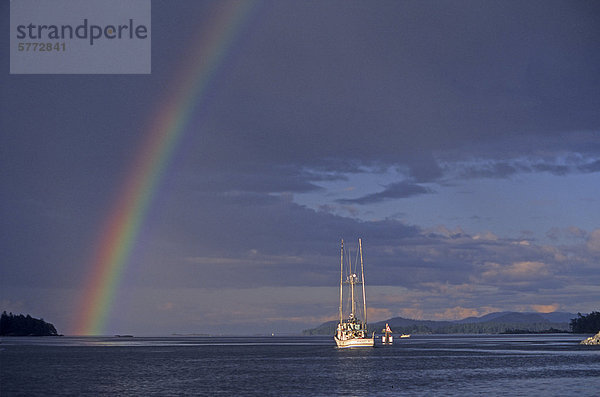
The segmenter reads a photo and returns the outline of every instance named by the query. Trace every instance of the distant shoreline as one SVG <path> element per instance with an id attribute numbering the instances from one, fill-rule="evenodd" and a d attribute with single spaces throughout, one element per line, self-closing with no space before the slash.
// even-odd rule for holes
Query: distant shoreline
<path id="1" fill-rule="evenodd" d="M 369 332 L 377 332 L 388 324 L 394 333 L 418 335 L 429 334 L 492 334 L 515 333 L 546 333 L 550 330 L 556 330 L 549 333 L 563 332 L 570 333 L 570 322 L 577 315 L 564 312 L 544 313 L 495 312 L 479 317 L 471 317 L 460 320 L 445 321 L 433 320 L 419 320 L 396 317 L 373 323 L 368 324 Z M 322 324 L 314 328 L 302 331 L 306 335 L 333 335 L 338 321 L 334 320 Z"/>

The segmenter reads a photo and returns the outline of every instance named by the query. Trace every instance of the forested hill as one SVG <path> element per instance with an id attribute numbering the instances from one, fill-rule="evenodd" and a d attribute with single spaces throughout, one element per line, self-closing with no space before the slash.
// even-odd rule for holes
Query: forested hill
<path id="1" fill-rule="evenodd" d="M 570 332 L 570 321 L 577 316 L 571 313 L 558 312 L 552 313 L 530 313 L 508 312 L 498 312 L 479 317 L 472 317 L 461 320 L 451 321 L 416 320 L 397 317 L 367 325 L 370 332 L 380 333 L 387 322 L 395 333 L 422 334 L 470 334 L 520 332 L 538 332 L 551 331 L 558 332 Z M 338 321 L 329 321 L 315 328 L 302 331 L 304 335 L 333 335 Z"/>
<path id="2" fill-rule="evenodd" d="M 5 310 L 0 317 L 0 336 L 57 336 L 58 334 L 53 324 L 45 322 L 43 319 L 39 319 L 33 318 L 29 315 L 25 315 L 21 314 L 17 315 L 11 314 L 13 313 L 7 314 Z"/>

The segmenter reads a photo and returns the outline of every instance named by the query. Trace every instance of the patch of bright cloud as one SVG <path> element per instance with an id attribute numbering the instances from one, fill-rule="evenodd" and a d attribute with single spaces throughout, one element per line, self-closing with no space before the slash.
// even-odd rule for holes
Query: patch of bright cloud
<path id="1" fill-rule="evenodd" d="M 546 305 L 531 305 L 531 308 L 535 311 L 541 313 L 549 313 L 557 311 L 559 309 L 560 305 L 556 303 L 552 304 Z"/>
<path id="2" fill-rule="evenodd" d="M 171 302 L 164 302 L 166 303 L 159 304 L 157 307 L 158 310 L 163 311 L 169 311 L 173 309 L 174 308 L 174 304 Z"/>
<path id="3" fill-rule="evenodd" d="M 547 277 L 550 273 L 548 267 L 545 263 L 536 261 L 522 261 L 507 265 L 503 265 L 496 263 L 486 263 L 486 270 L 481 275 L 482 278 L 487 281 L 525 281 L 536 280 L 543 277 Z"/>
<path id="4" fill-rule="evenodd" d="M 370 323 L 385 320 L 390 318 L 394 316 L 392 312 L 389 308 L 369 307 L 367 309 L 368 319 Z"/>
<path id="5" fill-rule="evenodd" d="M 411 319 L 419 320 L 424 319 L 424 312 L 422 309 L 416 308 L 403 308 L 399 310 L 399 315 L 404 318 Z"/>
<path id="6" fill-rule="evenodd" d="M 463 319 L 469 317 L 475 317 L 479 316 L 479 310 L 472 308 L 467 308 L 459 306 L 455 306 L 457 307 L 447 308 L 442 312 L 434 314 L 434 318 L 440 320 L 458 320 Z"/>
<path id="7" fill-rule="evenodd" d="M 588 249 L 593 252 L 596 253 L 600 253 L 600 229 L 594 229 L 596 230 L 592 231 L 588 239 L 586 244 Z"/>
<path id="8" fill-rule="evenodd" d="M 474 235 L 473 238 L 475 240 L 479 240 L 496 241 L 498 240 L 498 236 L 493 233 L 489 231 L 486 231 L 486 232 Z"/>

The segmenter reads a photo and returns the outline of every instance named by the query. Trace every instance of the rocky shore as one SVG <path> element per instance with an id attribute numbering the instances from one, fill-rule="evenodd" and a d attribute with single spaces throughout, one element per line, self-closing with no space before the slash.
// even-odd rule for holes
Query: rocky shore
<path id="1" fill-rule="evenodd" d="M 580 344 L 585 345 L 600 345 L 600 332 L 597 333 L 597 334 L 584 340 L 580 342 Z"/>

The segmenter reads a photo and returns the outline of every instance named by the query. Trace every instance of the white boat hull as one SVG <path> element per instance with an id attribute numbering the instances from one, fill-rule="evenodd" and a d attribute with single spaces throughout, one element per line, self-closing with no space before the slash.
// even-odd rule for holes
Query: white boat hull
<path id="1" fill-rule="evenodd" d="M 374 347 L 374 338 L 356 338 L 341 340 L 334 336 L 334 339 L 338 348 L 343 348 L 366 347 Z"/>

